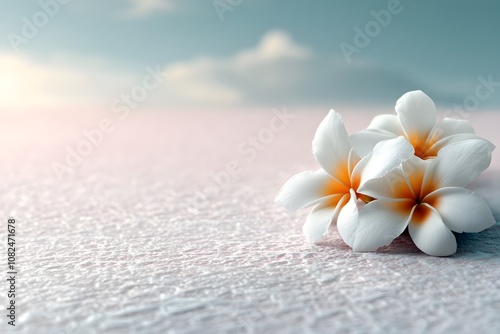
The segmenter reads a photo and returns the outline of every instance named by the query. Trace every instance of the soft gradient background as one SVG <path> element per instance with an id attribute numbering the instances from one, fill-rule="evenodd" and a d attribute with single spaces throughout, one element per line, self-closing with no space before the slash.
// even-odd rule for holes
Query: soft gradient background
<path id="1" fill-rule="evenodd" d="M 479 134 L 499 146 L 500 88 L 499 2 L 493 1 L 384 1 L 208 0 L 0 1 L 0 220 L 17 219 L 18 295 L 17 331 L 25 333 L 91 333 L 95 332 L 188 333 L 211 332 L 245 333 L 378 332 L 498 332 L 500 304 L 500 224 L 479 234 L 457 236 L 460 250 L 451 258 L 432 258 L 419 252 L 406 234 L 377 253 L 354 253 L 341 241 L 334 226 L 324 243 L 307 245 L 300 230 L 307 213 L 289 214 L 272 203 L 277 190 L 293 173 L 318 168 L 309 149 L 316 127 L 331 107 L 343 114 L 349 131 L 364 129 L 376 113 L 392 113 L 395 102 L 406 91 L 421 89 L 435 100 L 440 115 L 471 120 Z M 499 157 L 495 151 L 492 167 L 471 186 L 483 195 L 499 220 L 500 206 Z M 398 10 L 361 45 L 358 31 L 374 25 L 375 17 L 390 7 Z M 348 58 L 341 49 L 348 44 L 358 49 Z M 277 115 L 290 114 L 285 121 L 274 123 Z M 0 332 L 12 330 L 3 319 Z M 1 293 L 0 303 L 7 305 L 6 293 Z M 273 132 L 271 124 L 284 125 Z"/>

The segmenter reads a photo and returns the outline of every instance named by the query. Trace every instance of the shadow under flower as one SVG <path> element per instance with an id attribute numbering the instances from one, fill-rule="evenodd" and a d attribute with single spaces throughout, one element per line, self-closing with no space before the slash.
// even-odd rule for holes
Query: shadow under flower
<path id="1" fill-rule="evenodd" d="M 406 255 L 425 255 L 416 247 L 411 238 L 407 230 L 405 232 L 395 239 L 393 241 L 389 246 L 385 246 L 380 248 L 374 252 L 359 252 L 359 254 L 368 253 L 378 254 L 399 255 L 405 254 Z M 322 247 L 333 248 L 340 250 L 344 250 L 352 253 L 352 250 L 341 238 L 336 231 L 330 231 L 329 237 L 321 242 L 316 243 L 316 246 Z"/>
<path id="2" fill-rule="evenodd" d="M 495 225 L 479 233 L 455 233 L 458 246 L 457 251 L 452 257 L 456 258 L 479 259 L 496 257 L 500 257 L 500 222 L 497 222 Z M 390 245 L 382 247 L 373 253 L 377 254 L 392 255 L 428 256 L 417 248 L 413 242 L 407 230 L 395 239 Z M 338 233 L 331 231 L 330 237 L 321 242 L 315 244 L 319 247 L 334 248 L 338 250 L 352 251 L 350 247 L 342 241 Z"/>

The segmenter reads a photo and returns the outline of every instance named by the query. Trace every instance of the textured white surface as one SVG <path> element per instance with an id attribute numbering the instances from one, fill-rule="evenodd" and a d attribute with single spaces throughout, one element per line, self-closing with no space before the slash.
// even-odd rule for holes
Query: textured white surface
<path id="1" fill-rule="evenodd" d="M 42 115 L 3 117 L 1 139 L 0 219 L 6 222 L 9 215 L 18 219 L 17 239 L 19 271 L 17 300 L 19 321 L 16 331 L 23 333 L 129 333 L 309 333 L 322 332 L 441 333 L 445 332 L 496 333 L 500 331 L 500 224 L 478 234 L 458 235 L 458 254 L 448 258 L 436 258 L 423 255 L 405 234 L 390 246 L 375 253 L 354 253 L 341 241 L 334 226 L 325 241 L 318 245 L 306 244 L 300 230 L 308 210 L 293 215 L 275 206 L 273 200 L 278 188 L 295 172 L 317 168 L 310 151 L 311 141 L 317 125 L 326 113 L 301 113 L 250 161 L 236 150 L 248 136 L 253 136 L 269 124 L 272 113 L 236 114 L 135 114 L 125 121 L 115 120 L 116 129 L 86 158 L 75 176 L 58 182 L 51 168 L 52 160 L 64 160 L 65 145 L 74 145 L 82 139 L 81 130 L 94 127 L 100 116 L 81 118 Z M 205 200 L 195 200 L 195 189 L 203 189 L 210 180 L 209 173 L 221 171 L 233 159 L 239 161 L 242 171 L 215 196 Z M 498 163 L 474 185 L 496 209 L 498 220 Z M 477 132 L 489 138 L 496 135 L 488 117 L 479 114 Z M 368 124 L 369 118 L 345 115 L 348 128 L 359 128 Z M 7 326 L 5 318 L 0 325 L 2 333 Z M 2 292 L 0 301 L 6 305 L 6 295 Z M 0 237 L 4 240 L 6 231 L 2 229 Z"/>

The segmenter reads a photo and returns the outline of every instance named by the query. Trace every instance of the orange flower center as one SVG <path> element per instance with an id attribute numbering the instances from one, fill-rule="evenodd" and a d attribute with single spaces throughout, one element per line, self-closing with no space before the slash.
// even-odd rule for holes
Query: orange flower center
<path id="1" fill-rule="evenodd" d="M 414 155 L 424 160 L 434 158 L 437 156 L 437 150 L 433 146 L 440 138 L 434 136 L 430 137 L 427 135 L 423 135 L 415 134 L 417 135 L 409 134 L 407 139 L 414 148 L 415 152 Z"/>

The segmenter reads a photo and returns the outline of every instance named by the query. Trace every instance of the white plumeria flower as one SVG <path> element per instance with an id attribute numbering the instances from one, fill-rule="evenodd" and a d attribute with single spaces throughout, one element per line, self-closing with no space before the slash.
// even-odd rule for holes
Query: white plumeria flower
<path id="1" fill-rule="evenodd" d="M 488 142 L 477 138 L 454 143 L 442 148 L 435 159 L 425 160 L 413 157 L 382 178 L 368 181 L 357 190 L 377 199 L 365 205 L 358 215 L 353 217 L 346 223 L 345 240 L 355 251 L 373 251 L 382 246 L 388 245 L 408 227 L 409 234 L 418 248 L 429 255 L 440 256 L 447 256 L 456 252 L 457 244 L 453 232 L 479 232 L 495 224 L 495 220 L 490 209 L 483 199 L 465 187 L 490 165 L 493 146 Z M 344 209 L 354 210 L 355 204 L 350 202 Z"/>
<path id="2" fill-rule="evenodd" d="M 398 115 L 382 115 L 376 116 L 366 130 L 351 135 L 350 140 L 357 154 L 361 156 L 365 156 L 373 150 L 375 144 L 383 140 L 404 136 L 413 146 L 415 150 L 415 155 L 423 159 L 435 158 L 440 149 L 452 143 L 464 140 L 478 138 L 475 134 L 472 125 L 466 120 L 462 120 L 446 118 L 436 123 L 436 118 L 437 114 L 435 104 L 426 94 L 419 90 L 409 92 L 400 97 L 396 103 L 395 109 Z"/>
<path id="3" fill-rule="evenodd" d="M 369 180 L 383 176 L 398 166 L 413 155 L 413 147 L 402 137 L 381 142 L 375 146 L 373 152 L 360 159 L 352 149 L 342 117 L 332 109 L 319 126 L 312 142 L 313 150 L 313 155 L 322 168 L 318 170 L 299 173 L 286 182 L 277 195 L 275 202 L 289 210 L 296 211 L 315 204 L 303 227 L 303 231 L 307 239 L 311 242 L 317 242 L 322 240 L 331 223 L 347 203 L 356 202 L 358 198 L 366 202 L 373 199 L 358 193 L 358 188 Z M 351 210 L 353 215 L 357 214 L 357 210 Z M 345 218 L 349 218 L 344 214 Z"/>

